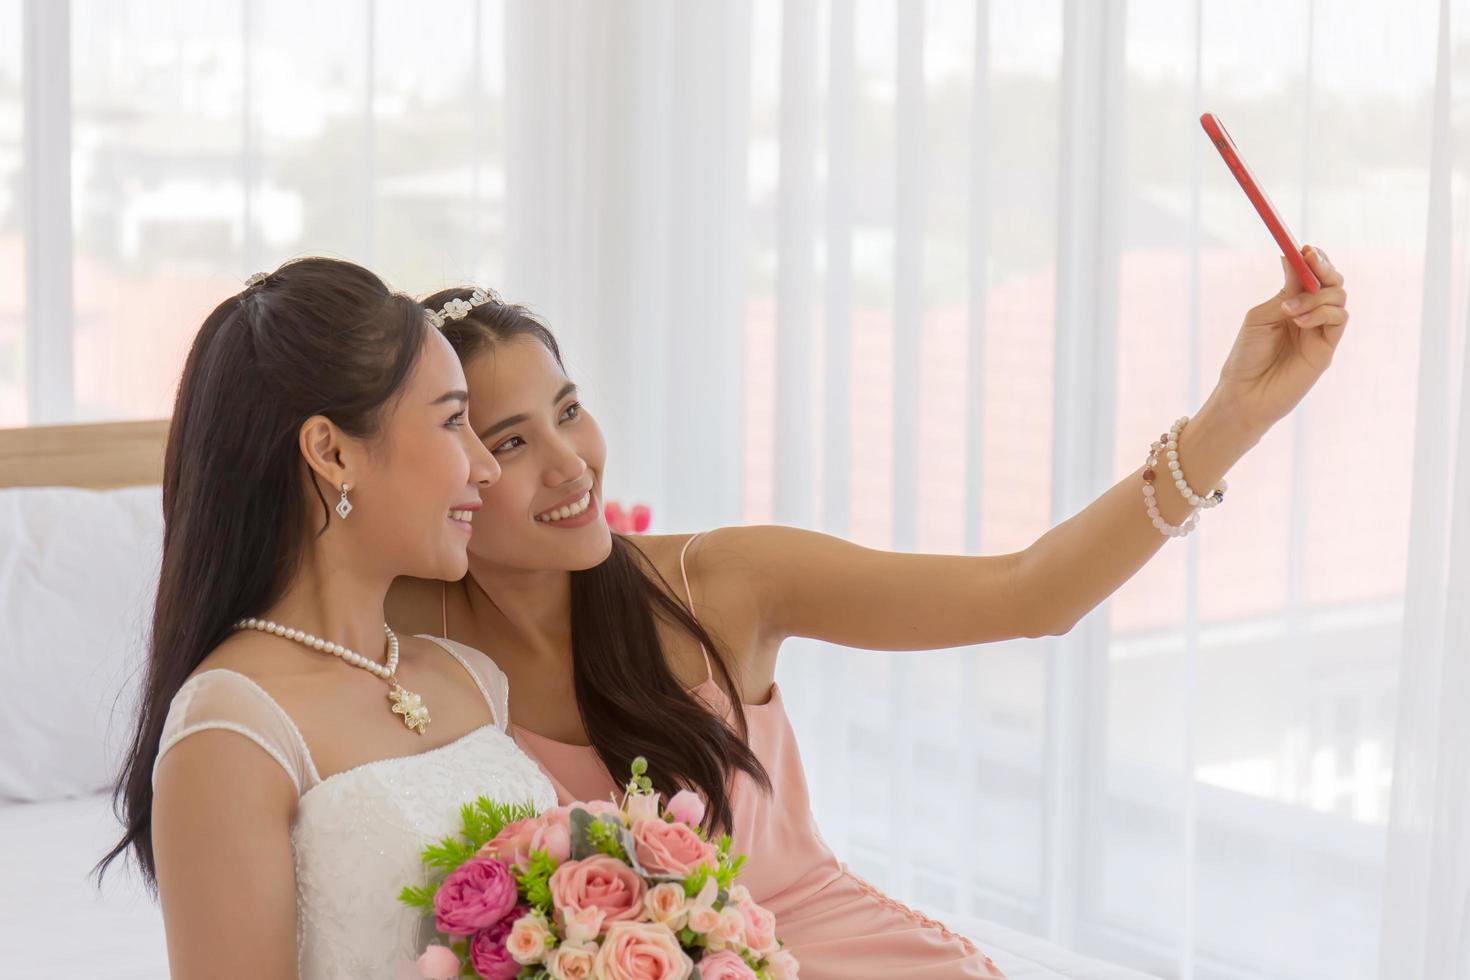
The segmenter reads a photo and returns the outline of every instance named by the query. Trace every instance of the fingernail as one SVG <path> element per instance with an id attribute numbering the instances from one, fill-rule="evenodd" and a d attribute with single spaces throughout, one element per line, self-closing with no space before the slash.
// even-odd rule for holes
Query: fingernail
<path id="1" fill-rule="evenodd" d="M 1303 307 L 1299 298 L 1293 298 L 1283 302 L 1283 306 L 1289 313 L 1295 313 Z"/>

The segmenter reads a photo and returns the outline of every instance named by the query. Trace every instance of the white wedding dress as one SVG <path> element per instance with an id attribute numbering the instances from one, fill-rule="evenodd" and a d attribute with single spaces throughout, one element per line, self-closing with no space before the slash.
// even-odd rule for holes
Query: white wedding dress
<path id="1" fill-rule="evenodd" d="M 532 803 L 539 813 L 557 806 L 555 790 L 546 776 L 506 733 L 508 686 L 504 673 L 482 652 L 447 639 L 423 636 L 442 647 L 462 665 L 489 705 L 494 721 L 436 749 L 410 756 L 374 761 L 321 779 L 295 722 L 260 686 L 238 672 L 220 669 L 205 671 L 191 678 L 171 701 L 158 758 L 181 740 L 198 731 L 225 729 L 252 740 L 281 764 L 297 786 L 298 801 L 291 828 L 298 902 L 298 967 L 301 980 L 353 980 L 396 976 L 400 965 L 417 957 L 432 934 L 432 923 L 397 900 L 402 886 L 427 882 L 420 855 L 424 845 L 460 830 L 460 806 L 482 795 L 504 803 Z"/>

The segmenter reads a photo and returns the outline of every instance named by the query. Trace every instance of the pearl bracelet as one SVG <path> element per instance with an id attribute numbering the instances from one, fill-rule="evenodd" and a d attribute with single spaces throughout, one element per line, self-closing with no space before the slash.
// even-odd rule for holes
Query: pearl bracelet
<path id="1" fill-rule="evenodd" d="M 1184 499 L 1193 507 L 1209 509 L 1219 505 L 1223 500 L 1228 484 L 1223 478 L 1214 490 L 1205 495 L 1198 494 L 1189 484 L 1183 473 L 1178 456 L 1178 436 L 1189 421 L 1189 416 L 1182 416 L 1171 427 L 1169 431 L 1161 435 L 1160 440 L 1152 443 L 1149 461 L 1150 466 L 1157 465 L 1158 455 L 1161 450 L 1165 452 L 1165 459 L 1171 472 L 1174 484 Z"/>
<path id="2" fill-rule="evenodd" d="M 1142 475 L 1144 496 L 1148 515 L 1156 528 L 1167 537 L 1185 537 L 1198 526 L 1199 510 L 1213 508 L 1222 502 L 1227 485 L 1222 478 L 1217 488 L 1208 495 L 1201 497 L 1189 485 L 1179 462 L 1177 444 L 1178 436 L 1190 419 L 1184 415 L 1175 422 L 1169 431 L 1151 444 L 1146 467 Z M 1193 509 L 1187 519 L 1180 525 L 1171 525 L 1162 518 L 1157 506 L 1154 467 L 1158 465 L 1160 452 L 1164 451 L 1176 488 Z"/>

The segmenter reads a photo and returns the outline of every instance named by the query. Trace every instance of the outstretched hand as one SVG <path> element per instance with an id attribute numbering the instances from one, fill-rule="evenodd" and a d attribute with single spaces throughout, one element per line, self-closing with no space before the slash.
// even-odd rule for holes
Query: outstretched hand
<path id="1" fill-rule="evenodd" d="M 1316 294 L 1305 291 L 1293 267 L 1282 257 L 1285 282 L 1280 292 L 1248 311 L 1240 331 L 1222 369 L 1215 396 L 1253 431 L 1262 434 L 1299 403 L 1329 366 L 1349 318 L 1344 279 L 1325 254 L 1312 246 L 1303 246 L 1302 254 L 1322 286 Z"/>

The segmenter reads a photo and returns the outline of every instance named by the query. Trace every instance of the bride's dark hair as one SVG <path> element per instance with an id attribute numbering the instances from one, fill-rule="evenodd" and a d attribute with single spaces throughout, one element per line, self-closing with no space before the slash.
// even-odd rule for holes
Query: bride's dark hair
<path id="1" fill-rule="evenodd" d="M 310 416 L 323 415 L 352 437 L 370 439 L 378 433 L 383 411 L 401 392 L 422 351 L 430 327 L 423 310 L 411 297 L 394 293 L 372 272 L 348 262 L 323 258 L 295 259 L 217 306 L 200 328 L 185 363 L 167 439 L 162 489 L 163 535 L 161 568 L 138 719 L 113 798 L 126 832 L 95 869 L 99 880 L 111 862 L 130 848 L 150 887 L 156 885 L 151 823 L 153 766 L 170 703 L 190 673 L 227 637 L 234 622 L 276 603 L 296 573 L 307 536 L 324 532 L 330 515 L 328 501 L 312 479 L 320 510 L 310 503 L 304 485 L 309 471 L 299 451 L 299 429 Z"/>
<path id="2" fill-rule="evenodd" d="M 611 775 L 624 779 L 635 757 L 646 756 L 650 778 L 665 798 L 682 787 L 698 791 L 707 801 L 707 824 L 714 829 L 731 828 L 730 781 L 737 771 L 747 773 L 762 789 L 770 790 L 769 776 L 744 739 L 748 727 L 738 690 L 718 643 L 694 618 L 632 539 L 614 533 L 609 557 L 593 568 L 571 572 L 573 681 L 578 708 L 590 742 Z M 464 363 L 501 342 L 528 336 L 541 343 L 561 365 L 561 352 L 552 331 L 524 306 L 507 303 L 492 294 L 489 301 L 475 306 L 462 318 L 445 320 L 441 331 Z M 661 619 L 683 631 L 709 651 L 716 678 L 734 707 L 734 728 L 686 690 L 667 665 L 655 624 Z M 434 293 L 422 301 L 429 310 L 440 310 L 450 300 L 470 300 L 473 288 L 454 288 Z"/>

